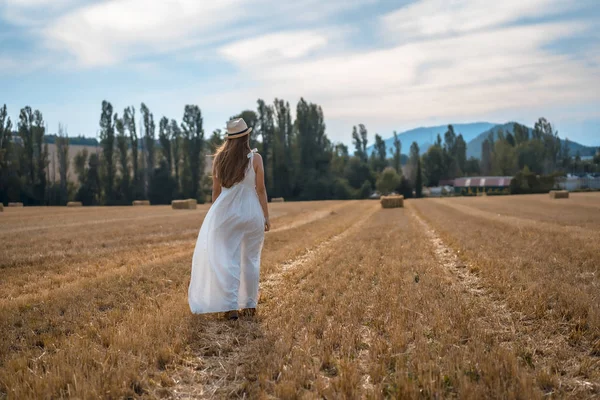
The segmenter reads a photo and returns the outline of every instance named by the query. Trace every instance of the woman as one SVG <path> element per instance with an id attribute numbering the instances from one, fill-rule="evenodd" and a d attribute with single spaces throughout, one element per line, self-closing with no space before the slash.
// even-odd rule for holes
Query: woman
<path id="1" fill-rule="evenodd" d="M 226 312 L 226 318 L 233 320 L 238 319 L 238 308 L 254 316 L 257 303 L 261 252 L 264 238 L 264 233 L 270 229 L 262 157 L 249 147 L 249 134 L 253 129 L 248 127 L 242 118 L 228 122 L 226 142 L 218 149 L 213 162 L 213 203 L 202 224 L 193 257 L 191 279 L 188 294 L 189 305 L 193 313 L 203 313 Z"/>

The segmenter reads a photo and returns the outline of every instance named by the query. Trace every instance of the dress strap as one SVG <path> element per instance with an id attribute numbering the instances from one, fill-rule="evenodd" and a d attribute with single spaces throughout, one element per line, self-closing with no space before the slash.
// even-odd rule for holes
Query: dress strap
<path id="1" fill-rule="evenodd" d="M 247 158 L 252 158 L 254 154 L 258 152 L 258 150 L 259 149 L 256 148 L 252 149 L 250 153 L 248 153 Z"/>

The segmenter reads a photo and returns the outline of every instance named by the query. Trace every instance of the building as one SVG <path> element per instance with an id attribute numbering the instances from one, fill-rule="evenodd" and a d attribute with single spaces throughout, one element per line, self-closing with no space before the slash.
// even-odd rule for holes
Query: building
<path id="1" fill-rule="evenodd" d="M 561 189 L 570 191 L 581 190 L 600 190 L 600 177 L 596 177 L 591 175 L 581 177 L 569 175 L 569 176 L 562 178 L 557 179 L 556 185 Z"/>
<path id="2" fill-rule="evenodd" d="M 472 177 L 458 178 L 454 180 L 454 193 L 461 195 L 475 194 L 484 192 L 489 193 L 497 193 L 508 192 L 510 188 L 510 183 L 513 177 L 507 176 L 496 177 L 498 176 L 494 176 L 490 177 Z"/>

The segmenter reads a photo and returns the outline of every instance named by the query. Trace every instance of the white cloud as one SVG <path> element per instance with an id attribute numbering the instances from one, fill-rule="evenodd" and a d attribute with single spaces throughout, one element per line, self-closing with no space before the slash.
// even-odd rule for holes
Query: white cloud
<path id="1" fill-rule="evenodd" d="M 0 5 L 0 15 L 11 24 L 31 28 L 30 34 L 40 38 L 50 50 L 61 50 L 73 55 L 81 66 L 102 66 L 113 65 L 139 58 L 204 46 L 210 50 L 209 45 L 252 36 L 262 35 L 284 28 L 293 30 L 325 20 L 330 16 L 341 11 L 358 7 L 375 0 L 354 1 L 330 0 L 325 4 L 318 0 L 299 0 L 287 3 L 274 0 L 221 0 L 217 1 L 187 0 L 152 1 L 146 0 L 112 0 L 85 2 L 74 0 L 4 0 Z"/>
<path id="2" fill-rule="evenodd" d="M 420 0 L 397 10 L 382 18 L 385 33 L 395 38 L 404 40 L 425 37 L 458 34 L 495 27 L 527 17 L 538 17 L 544 15 L 552 15 L 564 10 L 574 2 L 567 0 L 504 0 L 500 1 L 478 0 Z"/>
<path id="3" fill-rule="evenodd" d="M 113 0 L 106 2 L 93 4 L 70 13 L 53 22 L 45 32 L 49 45 L 64 49 L 74 54 L 83 65 L 88 66 L 110 65 L 137 56 L 175 50 L 202 41 L 204 36 L 237 20 L 241 15 L 241 10 L 237 6 L 240 0 L 221 0 L 217 2 L 201 2 L 193 0 L 163 1 L 129 0 Z"/>
<path id="4" fill-rule="evenodd" d="M 291 32 L 274 33 L 242 40 L 227 45 L 221 48 L 219 52 L 228 59 L 238 64 L 257 63 L 271 63 L 275 61 L 298 59 L 305 56 L 315 50 L 323 47 L 327 44 L 328 38 L 324 35 L 316 32 L 308 31 L 295 31 Z"/>
<path id="5" fill-rule="evenodd" d="M 361 121 L 374 126 L 392 126 L 400 121 L 426 121 L 435 118 L 468 119 L 496 113 L 501 110 L 537 109 L 554 105 L 600 100 L 600 71 L 585 62 L 543 50 L 547 44 L 589 27 L 579 23 L 554 23 L 509 27 L 467 33 L 459 36 L 416 41 L 381 50 L 355 51 L 328 57 L 322 56 L 307 60 L 278 59 L 263 65 L 254 65 L 241 59 L 235 60 L 241 71 L 239 82 L 252 82 L 245 92 L 236 88 L 235 93 L 223 93 L 224 99 L 236 96 L 238 101 L 261 97 L 268 99 L 279 97 L 294 99 L 301 95 L 322 105 L 328 119 L 347 121 L 347 126 Z"/>

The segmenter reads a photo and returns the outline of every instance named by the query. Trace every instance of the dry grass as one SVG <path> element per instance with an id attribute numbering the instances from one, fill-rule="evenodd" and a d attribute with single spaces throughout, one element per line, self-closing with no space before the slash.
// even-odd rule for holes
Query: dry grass
<path id="1" fill-rule="evenodd" d="M 121 398 L 125 397 L 162 398 L 232 397 L 237 398 L 538 398 L 548 393 L 558 397 L 588 397 L 600 394 L 598 370 L 598 242 L 589 241 L 599 235 L 597 228 L 563 220 L 557 223 L 519 214 L 516 207 L 507 206 L 502 216 L 483 209 L 498 200 L 492 197 L 484 199 L 459 199 L 407 202 L 408 208 L 384 210 L 371 201 L 270 204 L 273 230 L 266 235 L 261 272 L 261 294 L 258 317 L 227 323 L 214 316 L 191 316 L 186 299 L 191 257 L 200 224 L 208 205 L 183 214 L 168 207 L 45 208 L 6 209 L 0 227 L 0 333 L 0 398 Z M 528 212 L 556 207 L 546 196 L 509 198 Z M 576 204 L 591 215 L 597 204 L 588 197 L 574 196 L 560 208 L 568 210 Z"/>
<path id="2" fill-rule="evenodd" d="M 513 206 L 522 202 L 525 206 L 535 205 L 538 214 L 557 212 L 556 206 L 545 203 L 547 196 L 527 196 L 509 199 L 511 204 L 503 204 L 500 198 L 485 199 L 485 208 L 480 200 L 471 199 L 432 200 L 413 203 L 414 207 L 440 234 L 444 241 L 458 252 L 464 265 L 480 277 L 483 284 L 491 290 L 492 296 L 502 299 L 518 316 L 516 326 L 523 359 L 533 370 L 538 371 L 538 384 L 544 391 L 581 396 L 600 393 L 600 362 L 598 348 L 600 341 L 600 249 L 600 225 L 580 227 L 575 225 L 562 225 L 567 221 L 550 222 L 517 216 L 527 212 Z M 564 214 L 595 220 L 599 213 L 591 207 L 575 206 L 570 201 L 559 206 Z M 498 213 L 486 211 L 496 206 Z M 549 385 L 550 378 L 555 384 Z"/>

